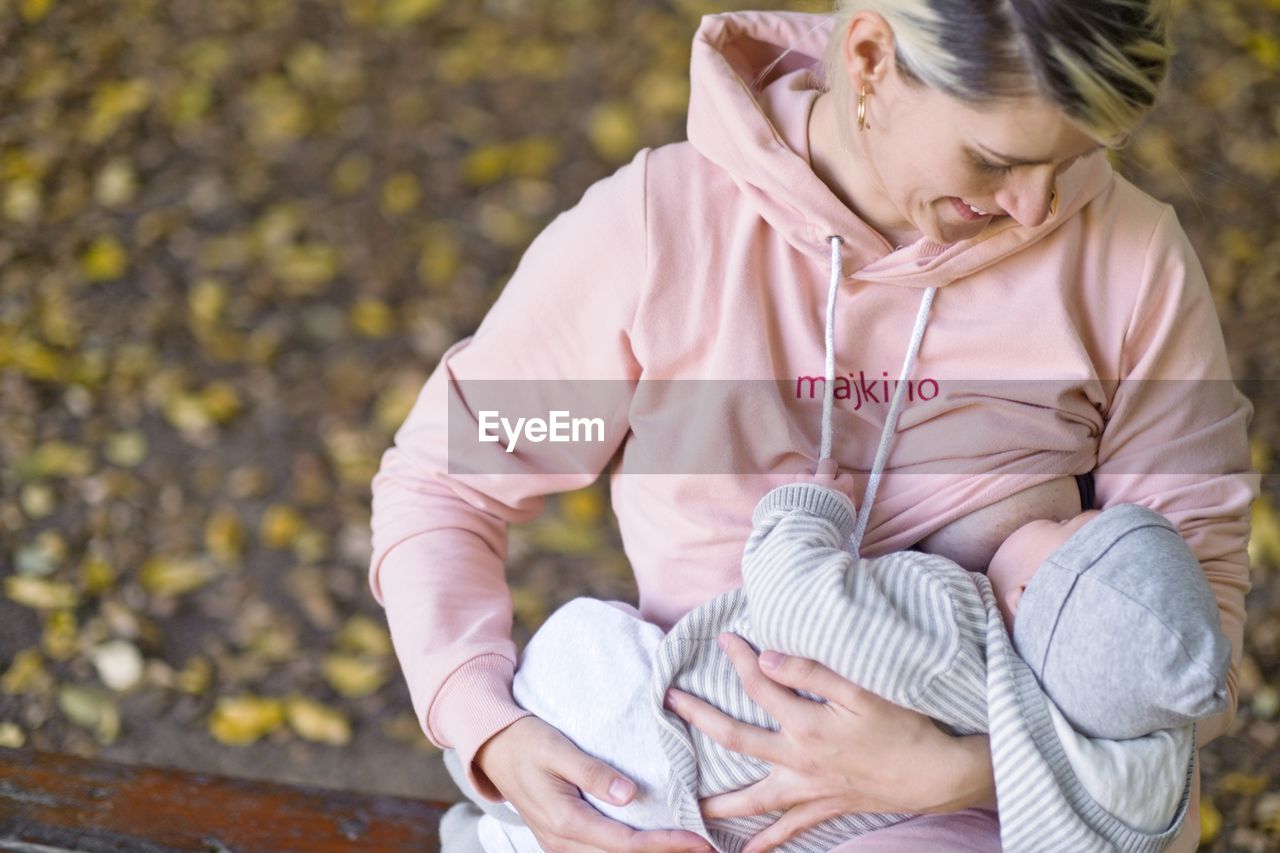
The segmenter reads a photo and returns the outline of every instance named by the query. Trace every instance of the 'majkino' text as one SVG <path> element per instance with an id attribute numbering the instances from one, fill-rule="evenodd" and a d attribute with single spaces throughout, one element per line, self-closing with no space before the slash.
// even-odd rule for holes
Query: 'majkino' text
<path id="1" fill-rule="evenodd" d="M 835 376 L 833 394 L 834 400 L 853 400 L 853 410 L 859 410 L 865 404 L 889 404 L 899 385 L 899 380 L 889 380 L 887 371 L 882 373 L 883 379 L 866 379 L 864 371 L 859 370 L 856 376 L 851 372 L 844 376 Z M 927 401 L 934 399 L 939 393 L 938 381 L 927 378 L 919 380 L 907 380 L 906 402 Z M 825 384 L 825 377 L 804 375 L 796 379 L 796 397 L 802 400 L 806 395 L 810 400 L 822 397 Z"/>
<path id="2" fill-rule="evenodd" d="M 519 439 L 524 438 L 534 443 L 548 442 L 604 442 L 604 422 L 602 418 L 570 418 L 568 411 L 554 410 L 548 413 L 548 419 L 536 418 L 519 418 L 513 423 L 495 410 L 480 410 L 479 415 L 479 441 L 483 443 L 498 443 L 502 437 L 498 434 L 499 425 L 508 439 L 504 450 L 509 454 L 515 451 Z"/>

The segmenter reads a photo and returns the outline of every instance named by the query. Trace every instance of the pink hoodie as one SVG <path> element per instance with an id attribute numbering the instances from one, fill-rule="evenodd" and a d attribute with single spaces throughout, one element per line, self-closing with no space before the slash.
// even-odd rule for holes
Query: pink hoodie
<path id="1" fill-rule="evenodd" d="M 643 151 L 552 222 L 533 244 L 476 334 L 447 351 L 385 457 L 374 483 L 372 592 L 384 607 L 420 723 L 434 744 L 455 748 L 480 793 L 500 798 L 471 762 L 481 743 L 525 713 L 512 701 L 512 606 L 504 578 L 507 523 L 534 519 L 548 494 L 586 486 L 609 464 L 613 505 L 639 588 L 641 614 L 666 629 L 692 607 L 739 584 L 739 565 L 754 505 L 767 490 L 813 468 L 821 439 L 813 408 L 765 411 L 734 391 L 699 410 L 696 424 L 640 393 L 620 405 L 622 424 L 601 443 L 574 446 L 576 468 L 526 460 L 523 474 L 460 473 L 449 457 L 449 434 L 476 435 L 479 414 L 450 383 L 488 379 L 624 380 L 633 389 L 642 380 L 781 380 L 781 387 L 823 373 L 827 280 L 833 271 L 829 235 L 841 237 L 834 329 L 836 376 L 852 377 L 837 402 L 834 456 L 863 493 L 887 411 L 877 380 L 898 374 L 925 290 L 938 288 L 913 371 L 920 396 L 905 403 L 862 543 L 865 557 L 905 548 L 951 521 L 1052 477 L 1095 471 L 1099 507 L 1131 501 L 1165 514 L 1187 539 L 1209 578 L 1233 652 L 1228 711 L 1201 731 L 1219 733 L 1234 713 L 1248 576 L 1249 506 L 1258 489 L 1245 438 L 1252 407 L 1231 383 L 1224 343 L 1204 274 L 1173 212 L 1114 173 L 1101 154 L 1083 158 L 1057 179 L 1058 210 L 1035 229 L 1007 220 L 976 239 L 943 246 L 924 240 L 897 250 L 844 206 L 810 168 L 806 121 L 818 92 L 816 63 L 830 31 L 821 15 L 745 12 L 705 17 L 694 41 L 688 141 Z M 664 448 L 677 457 L 719 453 L 727 463 L 698 474 L 672 463 L 652 474 Z M 755 76 L 788 48 L 757 90 Z"/>

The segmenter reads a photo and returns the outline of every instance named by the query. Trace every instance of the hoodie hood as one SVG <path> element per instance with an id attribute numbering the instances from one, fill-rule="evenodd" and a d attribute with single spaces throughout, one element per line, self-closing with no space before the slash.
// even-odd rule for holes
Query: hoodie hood
<path id="1" fill-rule="evenodd" d="M 991 265 L 1048 235 L 1110 184 L 1113 172 L 1102 153 L 1083 157 L 1057 178 L 1057 209 L 1039 227 L 1023 227 L 1011 218 L 972 239 L 943 245 L 923 238 L 898 250 L 853 212 L 817 176 L 810 167 L 807 129 L 810 110 L 823 87 L 821 58 L 834 24 L 833 16 L 785 12 L 736 12 L 704 16 L 692 47 L 688 139 L 696 150 L 725 170 L 764 219 L 794 248 L 822 262 L 829 256 L 829 236 L 840 236 L 842 277 L 922 288 L 944 286 Z"/>

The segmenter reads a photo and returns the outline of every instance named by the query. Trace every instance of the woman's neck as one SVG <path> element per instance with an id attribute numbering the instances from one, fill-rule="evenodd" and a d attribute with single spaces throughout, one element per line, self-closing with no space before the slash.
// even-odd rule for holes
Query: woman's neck
<path id="1" fill-rule="evenodd" d="M 808 133 L 811 167 L 815 173 L 848 208 L 895 246 L 909 245 L 920 237 L 920 233 L 905 220 L 890 201 L 872 162 L 866 135 L 854 129 L 851 141 L 852 151 L 842 145 L 835 96 L 825 91 L 816 100 L 809 117 Z"/>

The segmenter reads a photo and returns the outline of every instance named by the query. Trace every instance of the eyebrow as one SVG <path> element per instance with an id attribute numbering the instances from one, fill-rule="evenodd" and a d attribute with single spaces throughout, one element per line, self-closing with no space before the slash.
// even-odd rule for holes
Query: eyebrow
<path id="1" fill-rule="evenodd" d="M 1051 163 L 1047 160 L 1036 160 L 1013 157 L 1001 154 L 990 149 L 980 143 L 977 143 L 978 147 L 988 155 L 996 159 L 1003 160 L 1009 165 L 1019 166 L 1026 165 L 1043 165 Z M 1098 145 L 1079 156 L 1085 156 L 1099 150 L 1104 146 Z"/>

